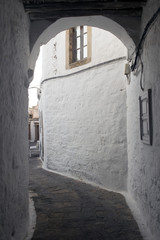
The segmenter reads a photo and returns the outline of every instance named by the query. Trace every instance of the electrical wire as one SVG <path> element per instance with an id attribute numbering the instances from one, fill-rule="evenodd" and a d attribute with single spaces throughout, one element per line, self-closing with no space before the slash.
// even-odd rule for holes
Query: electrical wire
<path id="1" fill-rule="evenodd" d="M 141 71 L 140 84 L 141 90 L 144 91 L 144 88 L 142 84 L 143 74 L 143 63 L 141 59 Z"/>
<path id="2" fill-rule="evenodd" d="M 145 28 L 139 43 L 137 48 L 135 60 L 133 64 L 131 66 L 131 71 L 134 71 L 136 67 L 138 58 L 139 58 L 140 54 L 140 50 L 141 50 L 147 34 L 151 26 L 156 19 L 157 17 L 160 13 L 160 8 L 158 8 L 158 9 L 154 14 L 150 20 L 148 22 Z"/>

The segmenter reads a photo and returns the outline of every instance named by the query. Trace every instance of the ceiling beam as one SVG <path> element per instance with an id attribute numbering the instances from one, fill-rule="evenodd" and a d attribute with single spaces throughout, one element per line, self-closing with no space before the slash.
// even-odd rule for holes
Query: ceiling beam
<path id="1" fill-rule="evenodd" d="M 73 3 L 67 2 L 57 2 L 38 4 L 24 4 L 25 11 L 29 13 L 40 12 L 38 13 L 43 12 L 61 11 L 68 10 L 91 10 L 89 9 L 96 10 L 119 10 L 123 9 L 122 10 L 126 9 L 127 10 L 131 8 L 132 9 L 140 8 L 140 7 L 144 6 L 144 2 L 143 1 L 137 2 L 125 1 L 127 2 L 109 2 L 99 1 L 96 1 L 92 2 L 77 2 Z"/>
<path id="2" fill-rule="evenodd" d="M 82 3 L 86 2 L 84 3 L 89 2 L 99 2 L 96 0 L 23 0 L 23 3 L 26 4 L 36 4 L 34 5 L 49 3 L 65 3 L 63 2 L 71 3 L 84 2 Z M 142 2 L 146 3 L 148 1 L 146 0 L 129 0 L 131 1 L 127 0 L 103 0 L 104 4 L 105 3 L 113 2 L 112 3 L 128 2 L 132 3 L 137 2 L 137 3 Z"/>
<path id="3" fill-rule="evenodd" d="M 49 11 L 47 11 L 40 13 L 34 12 L 29 14 L 31 20 L 40 20 L 45 19 L 50 20 L 48 19 L 53 19 L 57 18 L 58 19 L 64 17 L 84 16 L 96 15 L 100 15 L 104 16 L 109 15 L 119 15 L 136 17 L 140 17 L 141 15 L 141 9 L 126 9 L 116 10 L 112 9 L 108 10 L 96 10 L 98 9 L 83 10 L 85 9 L 81 10 L 80 9 L 76 11 L 74 10 L 53 11 L 54 10 L 47 12 Z"/>

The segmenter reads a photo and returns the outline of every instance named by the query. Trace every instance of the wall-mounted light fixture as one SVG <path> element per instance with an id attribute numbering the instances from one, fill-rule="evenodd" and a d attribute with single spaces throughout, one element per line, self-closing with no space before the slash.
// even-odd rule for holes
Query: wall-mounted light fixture
<path id="1" fill-rule="evenodd" d="M 126 63 L 125 66 L 125 73 L 124 73 L 126 76 L 130 74 L 131 70 L 129 63 Z"/>
<path id="2" fill-rule="evenodd" d="M 129 85 L 130 83 L 130 78 L 131 68 L 128 62 L 127 64 L 126 62 L 125 67 L 124 75 L 126 75 L 127 81 Z"/>

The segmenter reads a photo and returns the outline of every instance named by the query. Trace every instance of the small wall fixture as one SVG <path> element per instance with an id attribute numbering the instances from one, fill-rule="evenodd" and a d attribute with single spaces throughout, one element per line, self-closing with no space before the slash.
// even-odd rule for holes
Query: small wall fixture
<path id="1" fill-rule="evenodd" d="M 130 74 L 131 70 L 129 63 L 126 63 L 125 66 L 125 70 L 124 74 L 127 76 Z"/>
<path id="2" fill-rule="evenodd" d="M 126 62 L 125 67 L 124 75 L 126 75 L 128 85 L 129 83 L 130 85 L 130 78 L 131 68 L 128 62 L 127 64 Z"/>

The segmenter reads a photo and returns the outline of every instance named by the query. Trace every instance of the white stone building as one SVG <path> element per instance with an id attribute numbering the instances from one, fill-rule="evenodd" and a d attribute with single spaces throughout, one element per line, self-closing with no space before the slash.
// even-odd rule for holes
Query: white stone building
<path id="1" fill-rule="evenodd" d="M 97 184 L 110 189 L 118 190 L 122 190 L 126 189 L 127 179 L 127 170 L 128 166 L 127 157 L 126 116 L 126 79 L 124 75 L 124 70 L 127 54 L 127 49 L 119 39 L 112 34 L 104 30 L 85 26 L 81 26 L 60 33 L 42 48 L 42 76 L 40 106 L 40 116 L 43 117 L 43 132 L 41 126 L 41 143 L 43 141 L 43 148 L 42 158 L 46 167 L 62 174 Z M 75 52 L 78 54 L 74 57 Z"/>
<path id="2" fill-rule="evenodd" d="M 130 63 L 133 67 L 130 76 L 131 83 L 126 87 L 127 91 L 127 139 L 128 161 L 127 193 L 133 204 L 129 206 L 133 209 L 137 209 L 141 218 L 149 240 L 159 240 L 160 232 L 160 130 L 160 71 L 159 67 L 160 63 L 160 0 L 126 1 L 101 1 L 100 4 L 94 5 L 95 1 L 91 0 L 86 0 L 84 5 L 84 1 L 78 0 L 74 0 L 69 10 L 67 8 L 68 1 L 64 0 L 59 10 L 50 11 L 50 5 L 47 9 L 45 5 L 46 0 L 39 0 L 35 1 L 29 0 L 8 0 L 0 2 L 0 14 L 1 18 L 0 25 L 1 32 L 0 41 L 1 62 L 0 67 L 0 95 L 1 99 L 0 104 L 0 149 L 1 153 L 0 166 L 0 184 L 1 188 L 0 205 L 0 238 L 3 240 L 19 240 L 24 239 L 27 233 L 29 222 L 28 177 L 28 86 L 32 78 L 36 59 L 41 45 L 46 43 L 52 38 L 62 31 L 75 26 L 86 25 L 102 28 L 112 33 L 122 41 L 128 50 L 129 54 Z M 140 137 L 140 124 L 139 97 L 149 90 L 147 89 L 152 89 L 152 132 L 152 145 L 143 143 Z M 75 11 L 75 7 L 79 1 L 81 8 L 79 11 Z M 28 8 L 28 4 L 31 4 L 32 12 Z M 45 127 L 46 120 L 44 116 L 43 122 Z M 53 1 L 56 5 L 61 1 Z M 45 137 L 49 137 L 49 132 L 47 132 Z M 37 12 L 37 8 L 43 9 Z M 143 88 L 139 87 L 141 82 Z M 77 97 L 77 90 L 74 95 Z M 58 79 L 62 82 L 62 77 Z M 62 89 L 67 87 L 62 85 Z M 87 113 L 91 115 L 91 111 Z M 45 91 L 44 83 L 43 87 Z"/>

